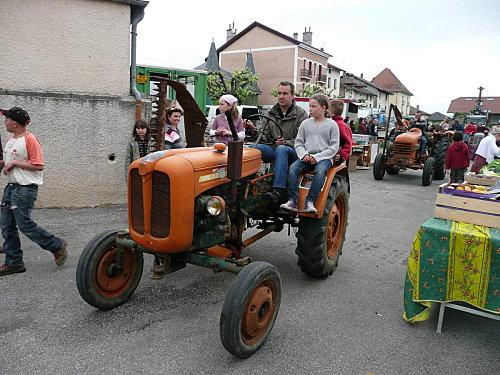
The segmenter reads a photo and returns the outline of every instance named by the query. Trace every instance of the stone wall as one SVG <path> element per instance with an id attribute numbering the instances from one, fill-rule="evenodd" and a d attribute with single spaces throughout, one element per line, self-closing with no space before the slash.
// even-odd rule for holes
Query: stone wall
<path id="1" fill-rule="evenodd" d="M 125 164 L 125 155 L 128 140 L 131 136 L 134 122 L 134 98 L 129 96 L 101 96 L 23 92 L 5 92 L 0 92 L 0 108 L 8 108 L 19 105 L 30 113 L 31 123 L 27 128 L 38 137 L 44 150 L 45 157 L 44 184 L 40 187 L 37 207 L 78 207 L 122 203 L 126 201 Z M 3 125 L 1 135 L 3 145 L 8 135 Z M 144 112 L 150 114 L 150 102 L 145 102 Z M 0 186 L 3 190 L 6 178 L 0 178 Z"/>

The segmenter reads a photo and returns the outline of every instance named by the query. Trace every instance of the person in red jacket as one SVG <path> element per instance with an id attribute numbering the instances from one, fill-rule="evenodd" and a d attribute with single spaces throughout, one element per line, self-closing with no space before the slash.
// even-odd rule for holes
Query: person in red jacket
<path id="1" fill-rule="evenodd" d="M 451 170 L 450 175 L 450 183 L 462 183 L 464 180 L 465 171 L 466 171 L 469 165 L 470 161 L 468 153 L 468 147 L 463 141 L 463 134 L 458 131 L 453 134 L 453 143 L 449 148 L 446 155 L 446 164 L 445 166 L 447 170 Z"/>
<path id="2" fill-rule="evenodd" d="M 338 124 L 339 130 L 340 145 L 339 150 L 334 159 L 334 164 L 339 164 L 343 162 L 347 162 L 351 154 L 352 148 L 352 132 L 350 128 L 344 121 L 342 115 L 344 104 L 341 100 L 333 99 L 330 103 L 330 108 L 332 112 L 332 119 Z"/>
<path id="3" fill-rule="evenodd" d="M 464 142 L 469 143 L 472 139 L 474 135 L 478 130 L 476 125 L 474 123 L 470 122 L 466 125 L 466 126 L 464 130 Z"/>

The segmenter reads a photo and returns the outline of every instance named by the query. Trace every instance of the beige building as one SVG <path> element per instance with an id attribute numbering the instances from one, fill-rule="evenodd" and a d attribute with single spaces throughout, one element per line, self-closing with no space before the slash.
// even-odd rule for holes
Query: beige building
<path id="1" fill-rule="evenodd" d="M 277 88 L 277 84 L 281 81 L 289 81 L 295 84 L 297 92 L 305 83 L 327 85 L 328 59 L 331 55 L 312 46 L 312 33 L 310 29 L 303 32 L 303 40 L 299 42 L 297 33 L 292 37 L 288 36 L 257 22 L 253 23 L 239 33 L 228 30 L 228 41 L 218 49 L 220 67 L 229 71 L 244 68 L 248 52 L 252 53 L 256 73 L 259 77 L 258 84 L 262 92 L 259 98 L 258 104 L 271 105 L 276 103 L 276 99 L 270 93 Z"/>
<path id="2" fill-rule="evenodd" d="M 327 85 L 326 83 L 327 88 L 331 90 L 331 92 L 330 96 L 338 98 L 341 97 L 340 94 L 340 87 L 341 83 L 340 82 L 342 74 L 345 70 L 338 67 L 334 65 L 329 63 L 328 66 L 327 81 Z"/>
<path id="3" fill-rule="evenodd" d="M 386 68 L 373 78 L 371 82 L 380 87 L 394 94 L 389 97 L 390 104 L 395 104 L 404 116 L 408 116 L 410 113 L 410 101 L 413 94 L 407 89 L 390 69 Z"/>
<path id="4" fill-rule="evenodd" d="M 28 128 L 41 140 L 45 155 L 44 184 L 40 189 L 37 204 L 44 207 L 57 206 L 67 207 L 90 206 L 124 202 L 126 198 L 125 173 L 125 154 L 127 141 L 131 134 L 134 121 L 135 98 L 131 95 L 130 76 L 131 48 L 131 24 L 137 24 L 142 18 L 148 1 L 132 0 L 24 0 L 21 7 L 19 0 L 1 0 L 0 13 L 3 18 L 1 36 L 4 41 L 0 55 L 0 108 L 21 107 L 30 112 L 31 124 Z M 4 129 L 1 134 L 3 143 L 9 135 Z"/>

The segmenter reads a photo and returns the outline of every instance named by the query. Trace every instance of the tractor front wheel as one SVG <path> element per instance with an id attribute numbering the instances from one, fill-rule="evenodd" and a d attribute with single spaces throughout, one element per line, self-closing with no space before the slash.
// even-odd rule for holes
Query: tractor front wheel
<path id="1" fill-rule="evenodd" d="M 76 281 L 78 290 L 82 298 L 92 306 L 102 310 L 110 310 L 128 301 L 135 290 L 141 278 L 143 267 L 143 253 L 127 248 L 119 249 L 116 244 L 117 230 L 102 233 L 93 238 L 84 249 L 79 259 L 76 272 Z"/>
<path id="2" fill-rule="evenodd" d="M 385 158 L 384 154 L 378 154 L 375 159 L 373 166 L 373 175 L 375 180 L 382 180 L 384 176 L 386 169 L 385 162 Z"/>
<path id="3" fill-rule="evenodd" d="M 281 298 L 281 280 L 278 270 L 268 262 L 257 261 L 249 264 L 242 269 L 232 283 L 226 296 L 220 318 L 220 335 L 223 346 L 233 355 L 242 358 L 247 358 L 259 350 L 266 340 L 274 324 L 279 309 Z"/>
<path id="4" fill-rule="evenodd" d="M 423 186 L 427 186 L 431 185 L 433 179 L 435 168 L 435 159 L 431 157 L 426 160 L 423 168 L 422 179 L 422 184 Z"/>
<path id="5" fill-rule="evenodd" d="M 338 259 L 341 254 L 346 232 L 349 204 L 349 199 L 348 184 L 344 176 L 335 176 L 329 191 L 322 218 L 300 217 L 297 235 L 297 242 L 296 253 L 298 256 L 298 264 L 302 271 L 313 277 L 320 278 L 330 277 L 338 263 Z"/>

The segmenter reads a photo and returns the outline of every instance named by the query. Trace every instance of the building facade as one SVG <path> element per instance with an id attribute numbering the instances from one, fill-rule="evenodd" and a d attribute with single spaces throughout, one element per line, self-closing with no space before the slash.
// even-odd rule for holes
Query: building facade
<path id="1" fill-rule="evenodd" d="M 239 33 L 228 32 L 228 41 L 217 49 L 221 68 L 231 71 L 245 67 L 248 52 L 251 52 L 256 73 L 259 77 L 258 83 L 261 93 L 257 104 L 266 105 L 273 105 L 277 100 L 272 94 L 280 81 L 289 81 L 295 84 L 297 92 L 307 83 L 312 84 L 327 85 L 328 59 L 331 55 L 312 46 L 312 31 L 306 30 L 303 34 L 303 40 L 299 42 L 297 33 L 292 37 L 288 36 L 257 22 L 253 23 Z"/>
<path id="2" fill-rule="evenodd" d="M 380 109 L 388 113 L 390 96 L 393 94 L 384 89 L 379 87 L 373 83 L 368 81 L 363 78 L 363 74 L 356 76 L 352 73 L 344 72 L 340 80 L 340 93 L 341 97 L 351 99 L 357 102 L 364 103 L 364 106 L 368 108 Z"/>
<path id="3" fill-rule="evenodd" d="M 390 69 L 386 68 L 373 78 L 371 82 L 377 86 L 393 94 L 394 95 L 389 96 L 389 100 L 390 104 L 396 105 L 400 111 L 404 116 L 408 116 L 410 112 L 410 101 L 413 94 L 407 89 Z"/>
<path id="4" fill-rule="evenodd" d="M 92 206 L 125 202 L 126 196 L 125 171 L 125 156 L 127 141 L 133 131 L 135 100 L 130 94 L 130 28 L 132 12 L 143 11 L 148 1 L 76 0 L 27 0 L 20 6 L 18 0 L 1 0 L 0 11 L 4 20 L 23 20 L 22 25 L 18 22 L 3 22 L 2 37 L 10 42 L 3 45 L 0 57 L 0 108 L 21 107 L 30 112 L 31 124 L 28 128 L 41 140 L 45 156 L 44 183 L 39 192 L 38 205 L 44 207 L 69 207 Z M 9 136 L 4 129 L 2 133 L 3 142 Z"/>

